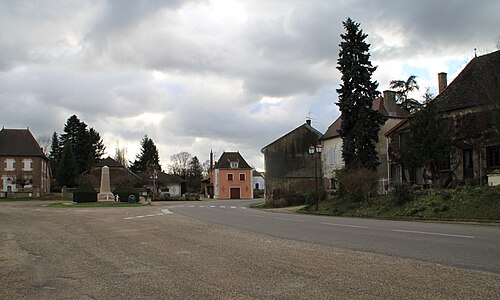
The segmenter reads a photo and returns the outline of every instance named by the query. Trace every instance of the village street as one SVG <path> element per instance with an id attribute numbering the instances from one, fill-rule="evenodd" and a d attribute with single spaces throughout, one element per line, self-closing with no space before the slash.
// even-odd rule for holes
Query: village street
<path id="1" fill-rule="evenodd" d="M 42 202 L 0 202 L 0 299 L 313 299 L 400 299 L 405 298 L 474 299 L 498 299 L 500 295 L 500 280 L 498 262 L 490 257 L 498 257 L 499 241 L 499 227 L 437 224 L 432 228 L 426 223 L 399 222 L 379 223 L 375 221 L 291 215 L 250 209 L 251 201 L 160 202 L 144 207 L 88 208 L 45 208 Z M 386 243 L 400 236 L 399 247 L 389 246 L 395 251 L 403 250 L 402 255 L 378 250 L 377 238 Z M 427 259 L 403 252 L 405 248 L 414 248 L 415 253 L 426 252 L 419 244 L 429 243 L 429 253 L 439 253 Z M 455 247 L 455 253 L 438 264 L 446 256 L 438 251 L 441 247 L 444 253 Z M 470 259 L 468 251 L 477 247 L 477 259 Z M 368 246 L 353 247 L 362 240 L 368 240 Z M 308 237 L 297 238 L 292 232 Z M 313 229 L 320 232 L 316 235 L 312 234 Z M 464 262 L 457 261 L 464 256 Z M 490 261 L 489 266 L 482 261 Z"/>

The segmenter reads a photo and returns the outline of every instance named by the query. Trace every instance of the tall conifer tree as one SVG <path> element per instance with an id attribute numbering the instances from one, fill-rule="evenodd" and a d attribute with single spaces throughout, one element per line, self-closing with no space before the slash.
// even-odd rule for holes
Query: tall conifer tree
<path id="1" fill-rule="evenodd" d="M 342 155 L 347 169 L 355 169 L 361 167 L 367 167 L 374 170 L 379 164 L 375 144 L 378 140 L 378 132 L 385 119 L 378 111 L 372 109 L 373 100 L 379 95 L 377 91 L 378 83 L 371 78 L 373 73 L 376 69 L 370 62 L 369 45 L 365 41 L 368 35 L 359 29 L 360 24 L 349 18 L 343 24 L 346 33 L 342 34 L 337 68 L 342 74 L 342 83 L 337 91 L 339 96 L 338 104 L 342 117 L 342 121 L 339 133 L 343 140 Z"/>
<path id="2" fill-rule="evenodd" d="M 143 172 L 148 171 L 148 169 L 154 168 L 158 171 L 162 171 L 160 163 L 159 158 L 158 150 L 152 139 L 145 135 L 141 142 L 141 151 L 136 157 L 135 161 L 130 165 L 130 170 L 134 172 L 139 172 L 139 171 Z"/>

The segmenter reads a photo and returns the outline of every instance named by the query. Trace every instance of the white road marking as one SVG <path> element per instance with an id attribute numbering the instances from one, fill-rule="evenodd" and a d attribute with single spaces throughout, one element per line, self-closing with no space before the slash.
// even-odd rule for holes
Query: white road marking
<path id="1" fill-rule="evenodd" d="M 242 209 L 247 209 L 247 207 L 239 207 Z"/>
<path id="2" fill-rule="evenodd" d="M 201 208 L 206 207 L 203 205 L 198 206 Z"/>
<path id="3" fill-rule="evenodd" d="M 226 206 L 218 206 L 221 208 L 226 208 Z"/>
<path id="4" fill-rule="evenodd" d="M 230 206 L 230 208 L 235 209 L 237 207 L 233 206 Z"/>
<path id="5" fill-rule="evenodd" d="M 285 218 L 275 217 L 274 219 L 289 221 L 299 222 L 303 222 L 303 220 L 293 219 L 289 218 Z"/>
<path id="6" fill-rule="evenodd" d="M 358 228 L 369 229 L 369 227 L 364 226 L 350 225 L 344 224 L 328 223 L 320 223 L 324 225 L 336 226 L 343 227 Z"/>
<path id="7" fill-rule="evenodd" d="M 190 208 L 196 207 L 193 205 L 189 205 Z"/>
<path id="8" fill-rule="evenodd" d="M 213 205 L 208 206 L 211 208 L 215 208 L 217 206 Z"/>
<path id="9" fill-rule="evenodd" d="M 134 219 L 136 217 L 125 217 L 127 218 L 123 218 L 126 220 Z"/>
<path id="10" fill-rule="evenodd" d="M 399 230 L 395 229 L 391 231 L 398 232 L 406 233 L 425 234 L 429 235 L 446 236 L 450 237 L 467 238 L 472 239 L 476 237 L 472 236 L 461 235 L 449 234 L 440 233 L 428 232 L 417 231 L 403 230 Z"/>
<path id="11" fill-rule="evenodd" d="M 161 208 L 161 212 L 164 214 L 171 214 L 173 213 L 166 208 L 162 209 Z"/>

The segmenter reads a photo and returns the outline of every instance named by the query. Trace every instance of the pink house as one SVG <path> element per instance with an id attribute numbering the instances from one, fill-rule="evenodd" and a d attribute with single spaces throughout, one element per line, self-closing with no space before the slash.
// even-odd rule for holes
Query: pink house
<path id="1" fill-rule="evenodd" d="M 214 198 L 219 199 L 253 199 L 252 178 L 252 169 L 239 152 L 224 152 L 220 158 L 210 170 L 210 180 L 213 185 Z"/>

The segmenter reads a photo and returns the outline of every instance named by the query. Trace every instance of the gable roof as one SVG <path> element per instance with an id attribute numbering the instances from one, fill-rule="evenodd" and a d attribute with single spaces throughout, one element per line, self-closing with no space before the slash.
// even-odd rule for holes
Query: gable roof
<path id="1" fill-rule="evenodd" d="M 5 156 L 38 156 L 46 158 L 38 143 L 33 136 L 29 129 L 7 129 L 3 128 L 0 132 L 0 155 Z"/>
<path id="2" fill-rule="evenodd" d="M 238 162 L 238 168 L 236 169 L 252 169 L 244 159 L 240 153 L 238 152 L 224 152 L 216 163 L 214 167 L 216 169 L 231 169 L 230 162 Z"/>
<path id="3" fill-rule="evenodd" d="M 500 100 L 500 50 L 488 54 L 473 58 L 450 84 L 435 98 L 433 102 L 437 103 L 438 111 L 442 112 L 482 105 L 494 104 L 498 104 Z"/>
<path id="4" fill-rule="evenodd" d="M 277 139 L 272 142 L 261 149 L 262 154 L 265 150 L 265 149 L 282 139 L 294 133 L 294 132 L 303 128 L 310 131 L 318 136 L 318 138 L 322 136 L 322 133 L 317 130 L 311 126 L 308 122 L 307 122 L 303 124 L 289 132 Z"/>
<path id="5" fill-rule="evenodd" d="M 124 167 L 124 166 L 114 159 L 108 156 L 106 159 L 100 161 L 93 166 L 96 167 L 101 167 L 105 166 L 112 167 Z"/>
<path id="6" fill-rule="evenodd" d="M 373 101 L 372 105 L 372 109 L 377 111 L 384 116 L 390 118 L 403 119 L 409 117 L 409 112 L 408 112 L 395 103 L 395 101 L 388 98 L 379 97 Z M 338 131 L 339 131 L 341 127 L 342 119 L 340 115 L 329 127 L 325 133 L 319 140 L 325 140 L 341 136 Z"/>

